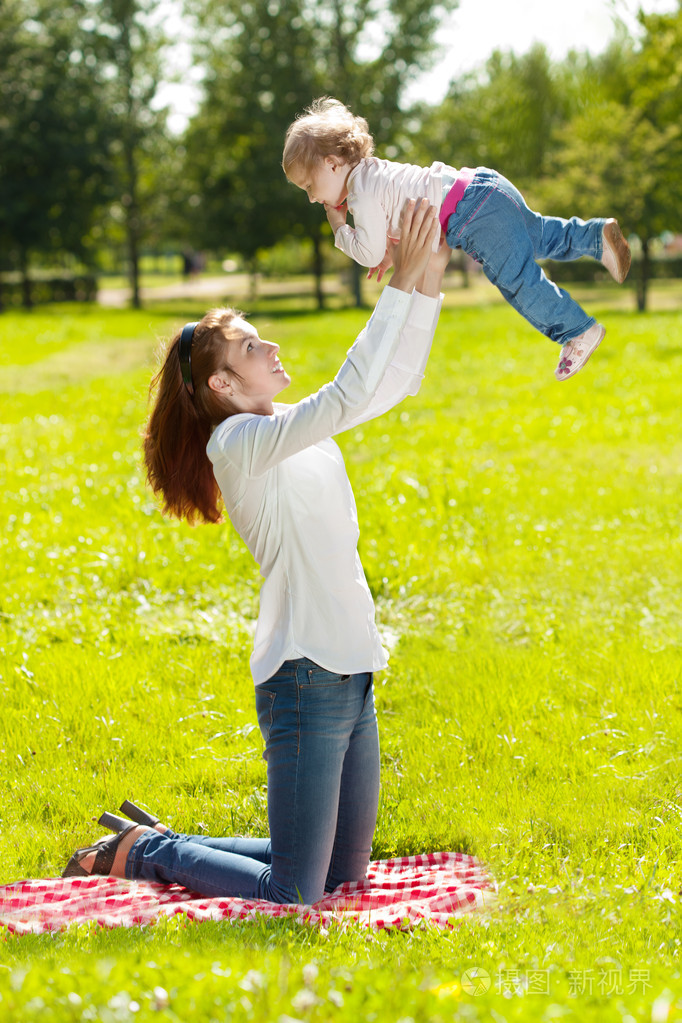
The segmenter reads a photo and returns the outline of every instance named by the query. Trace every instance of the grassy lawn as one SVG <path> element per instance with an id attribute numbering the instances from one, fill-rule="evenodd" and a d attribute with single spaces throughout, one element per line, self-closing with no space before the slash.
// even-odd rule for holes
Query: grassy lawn
<path id="1" fill-rule="evenodd" d="M 608 328 L 605 342 L 582 373 L 561 385 L 553 379 L 558 350 L 488 292 L 448 296 L 422 392 L 385 417 L 339 438 L 358 500 L 362 558 L 391 654 L 391 668 L 376 679 L 384 771 L 375 858 L 424 850 L 461 849 L 481 857 L 499 884 L 495 907 L 444 932 L 429 929 L 400 933 L 308 928 L 289 921 L 186 924 L 178 917 L 153 927 L 111 931 L 79 926 L 54 936 L 0 936 L 0 1020 L 373 1020 L 379 1023 L 464 1020 L 682 1021 L 682 654 L 680 636 L 682 442 L 679 429 L 682 317 L 667 291 L 658 311 L 637 316 L 613 289 L 580 293 Z M 248 663 L 260 576 L 230 526 L 192 528 L 162 519 L 143 483 L 138 442 L 157 338 L 204 311 L 185 302 L 132 311 L 62 306 L 0 316 L 1 474 L 0 715 L 0 881 L 58 875 L 73 849 L 99 834 L 92 820 L 127 796 L 145 802 L 181 831 L 266 834 L 265 776 Z M 280 342 L 294 401 L 330 378 L 365 318 L 358 310 L 299 314 L 263 302 L 253 318 L 264 336 Z M 491 986 L 481 995 L 470 993 L 465 970 L 486 970 Z"/>

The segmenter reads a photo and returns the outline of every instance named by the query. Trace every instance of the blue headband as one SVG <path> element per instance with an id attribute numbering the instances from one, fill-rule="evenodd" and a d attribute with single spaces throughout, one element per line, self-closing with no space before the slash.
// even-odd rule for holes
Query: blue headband
<path id="1" fill-rule="evenodd" d="M 194 332 L 199 320 L 185 325 L 182 330 L 179 345 L 179 358 L 183 381 L 190 395 L 194 395 L 194 388 L 192 379 L 191 356 L 191 349 Z"/>

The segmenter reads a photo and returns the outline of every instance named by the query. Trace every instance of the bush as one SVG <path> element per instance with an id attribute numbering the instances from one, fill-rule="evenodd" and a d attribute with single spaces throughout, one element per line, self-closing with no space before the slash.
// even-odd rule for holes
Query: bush
<path id="1" fill-rule="evenodd" d="M 31 303 L 36 305 L 57 302 L 79 301 L 94 302 L 97 297 L 97 278 L 90 274 L 51 274 L 44 276 L 33 276 L 29 279 Z M 24 304 L 24 284 L 17 273 L 0 275 L 0 307 L 16 307 Z"/>
<path id="2" fill-rule="evenodd" d="M 566 282 L 595 282 L 610 281 L 611 277 L 601 263 L 589 258 L 585 258 L 575 261 L 568 262 L 549 260 L 540 262 L 549 278 L 559 283 Z M 682 278 L 682 257 L 650 259 L 649 274 L 651 279 L 663 279 Z M 634 257 L 631 272 L 633 279 L 639 277 L 639 259 Z"/>

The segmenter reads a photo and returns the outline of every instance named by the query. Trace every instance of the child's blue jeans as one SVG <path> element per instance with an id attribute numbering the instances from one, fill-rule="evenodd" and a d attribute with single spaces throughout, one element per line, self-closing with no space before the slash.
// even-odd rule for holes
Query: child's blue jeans
<path id="1" fill-rule="evenodd" d="M 496 171 L 480 166 L 448 222 L 446 241 L 451 248 L 460 247 L 480 263 L 488 279 L 497 286 L 504 298 L 540 332 L 562 345 L 581 334 L 596 322 L 565 291 L 549 280 L 535 261 L 539 259 L 573 260 L 585 255 L 601 260 L 603 245 L 602 233 L 605 219 L 580 220 L 576 217 L 566 220 L 556 217 L 544 217 L 530 210 L 514 185 Z"/>
<path id="2" fill-rule="evenodd" d="M 264 739 L 268 781 L 269 838 L 217 838 L 148 831 L 135 842 L 127 858 L 126 877 L 163 883 L 177 883 L 206 896 L 233 896 L 283 903 L 313 903 L 345 881 L 361 880 L 366 874 L 376 820 L 379 791 L 379 744 L 371 674 L 337 675 L 304 658 L 284 663 L 275 675 L 255 689 L 259 725 Z"/>

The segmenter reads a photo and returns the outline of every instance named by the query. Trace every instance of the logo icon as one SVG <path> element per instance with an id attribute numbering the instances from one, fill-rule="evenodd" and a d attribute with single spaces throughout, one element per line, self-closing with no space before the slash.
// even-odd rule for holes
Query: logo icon
<path id="1" fill-rule="evenodd" d="M 462 989 L 467 993 L 474 996 L 479 996 L 487 992 L 491 985 L 491 979 L 489 973 L 484 969 L 480 967 L 473 967 L 468 969 L 462 974 L 461 983 Z"/>

